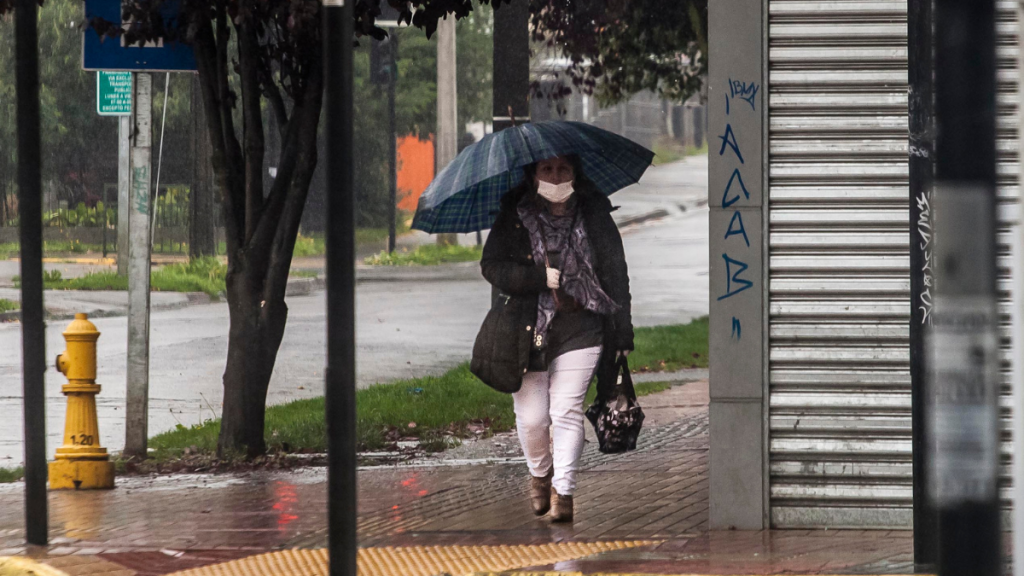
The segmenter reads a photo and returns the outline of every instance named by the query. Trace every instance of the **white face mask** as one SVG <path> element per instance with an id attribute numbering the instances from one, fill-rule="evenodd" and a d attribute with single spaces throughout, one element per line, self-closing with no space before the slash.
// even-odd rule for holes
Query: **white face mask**
<path id="1" fill-rule="evenodd" d="M 538 182 L 538 194 L 550 202 L 556 204 L 560 204 L 566 202 L 573 193 L 574 189 L 572 181 L 556 185 L 540 180 Z"/>

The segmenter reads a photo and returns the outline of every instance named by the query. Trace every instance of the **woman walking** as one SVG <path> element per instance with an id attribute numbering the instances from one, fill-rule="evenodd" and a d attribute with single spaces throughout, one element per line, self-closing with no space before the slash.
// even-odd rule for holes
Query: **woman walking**
<path id="1" fill-rule="evenodd" d="M 567 522 L 573 519 L 573 496 L 576 490 L 578 467 L 584 444 L 583 402 L 598 364 L 610 365 L 633 349 L 629 283 L 621 237 L 612 218 L 612 204 L 583 173 L 581 163 L 576 156 L 558 156 L 525 167 L 525 181 L 502 197 L 500 210 L 484 248 L 481 267 L 484 277 L 500 292 L 496 305 L 508 313 L 493 336 L 483 335 L 474 348 L 472 371 L 488 383 L 501 382 L 513 395 L 518 433 L 531 475 L 531 504 L 536 516 L 551 512 L 552 521 Z"/>

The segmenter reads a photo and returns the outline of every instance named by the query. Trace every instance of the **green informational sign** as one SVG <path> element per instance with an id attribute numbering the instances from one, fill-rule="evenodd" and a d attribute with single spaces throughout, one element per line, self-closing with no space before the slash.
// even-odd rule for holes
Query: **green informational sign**
<path id="1" fill-rule="evenodd" d="M 132 72 L 116 72 L 98 71 L 97 76 L 97 111 L 100 116 L 126 116 L 131 115 L 132 107 Z"/>

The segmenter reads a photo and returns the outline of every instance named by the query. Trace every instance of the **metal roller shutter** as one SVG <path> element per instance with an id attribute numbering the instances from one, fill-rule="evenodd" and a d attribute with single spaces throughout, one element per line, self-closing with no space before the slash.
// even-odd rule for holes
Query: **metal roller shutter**
<path id="1" fill-rule="evenodd" d="M 1011 268 L 1010 243 L 1011 225 L 1019 222 L 1019 179 L 1020 169 L 1018 157 L 1019 146 L 1018 135 L 1018 57 L 1019 29 L 1017 19 L 1017 2 L 1013 0 L 998 0 L 997 5 L 997 51 L 998 67 L 997 118 L 998 192 L 1000 228 L 999 232 L 1000 302 L 1004 383 L 1002 402 L 1003 457 L 1001 479 L 1004 507 L 1008 510 L 1010 501 L 1009 483 L 1011 475 L 1010 457 L 1012 452 L 1010 411 L 1012 405 L 1011 390 L 1009 386 L 1011 361 L 1010 346 L 1011 304 L 1010 300 Z"/>
<path id="2" fill-rule="evenodd" d="M 769 4 L 769 171 L 770 377 L 769 426 L 771 523 L 776 527 L 911 527 L 912 482 L 908 340 L 909 302 L 906 1 L 831 1 L 771 0 Z M 1018 221 L 1017 60 L 1018 27 L 1014 0 L 999 1 L 999 111 L 1000 253 L 1005 369 L 1009 371 L 1009 225 Z M 1009 388 L 1004 390 L 1004 486 L 1009 483 Z"/>
<path id="3" fill-rule="evenodd" d="M 906 0 L 856 1 L 769 0 L 769 427 L 771 524 L 776 527 L 908 527 L 912 521 L 912 485 L 909 355 L 909 248 Z"/>

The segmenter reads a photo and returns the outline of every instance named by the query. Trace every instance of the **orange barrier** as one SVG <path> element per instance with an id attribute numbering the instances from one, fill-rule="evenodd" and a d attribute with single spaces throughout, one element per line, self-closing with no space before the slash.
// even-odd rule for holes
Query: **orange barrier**
<path id="1" fill-rule="evenodd" d="M 399 138 L 397 144 L 397 174 L 398 204 L 399 209 L 411 212 L 415 211 L 420 196 L 434 178 L 435 154 L 433 134 L 426 140 L 422 140 L 414 136 L 407 136 Z"/>

